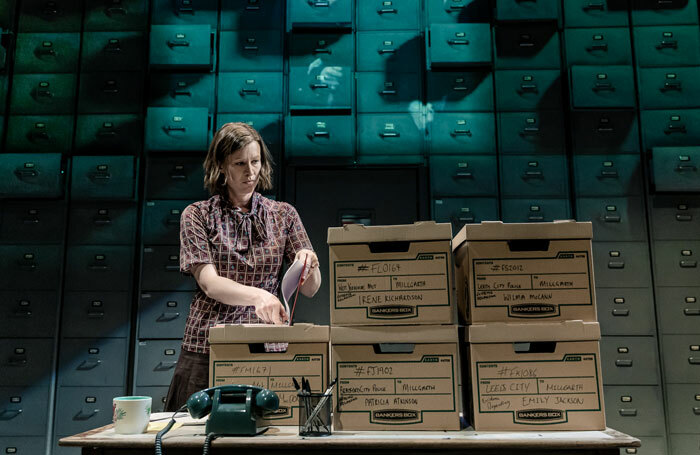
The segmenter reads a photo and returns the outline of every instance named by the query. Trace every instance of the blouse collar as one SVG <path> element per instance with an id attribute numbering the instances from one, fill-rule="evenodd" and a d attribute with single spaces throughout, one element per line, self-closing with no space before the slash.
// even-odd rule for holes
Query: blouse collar
<path id="1" fill-rule="evenodd" d="M 251 208 L 249 212 L 245 212 L 238 207 L 234 206 L 227 196 L 220 195 L 222 209 L 231 213 L 234 227 L 234 240 L 237 252 L 245 252 L 252 246 L 268 241 L 267 216 L 267 211 L 262 201 L 262 197 L 259 192 L 254 192 L 252 196 Z"/>

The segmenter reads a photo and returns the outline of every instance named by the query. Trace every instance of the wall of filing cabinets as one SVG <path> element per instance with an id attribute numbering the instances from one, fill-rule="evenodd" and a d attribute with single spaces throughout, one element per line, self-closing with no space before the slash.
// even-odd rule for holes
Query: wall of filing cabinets
<path id="1" fill-rule="evenodd" d="M 700 252 L 700 33 L 697 0 L 332 0 L 5 0 L 0 3 L 0 356 L 0 448 L 7 453 L 70 453 L 55 444 L 58 438 L 111 422 L 111 397 L 125 393 L 153 395 L 155 411 L 161 406 L 177 357 L 194 282 L 178 273 L 179 212 L 190 202 L 208 197 L 202 188 L 202 159 L 214 130 L 228 121 L 248 121 L 261 131 L 274 155 L 278 171 L 272 196 L 296 202 L 323 262 L 327 224 L 353 220 L 387 224 L 429 217 L 453 223 L 455 232 L 465 223 L 496 219 L 517 223 L 572 218 L 592 220 L 608 425 L 643 439 L 639 454 L 700 455 L 700 293 L 697 257 Z M 390 199 L 366 190 L 382 174 Z M 327 323 L 327 312 L 301 312 L 305 318 Z M 310 185 L 315 175 L 324 188 Z M 311 214 L 323 206 L 324 216 Z"/>

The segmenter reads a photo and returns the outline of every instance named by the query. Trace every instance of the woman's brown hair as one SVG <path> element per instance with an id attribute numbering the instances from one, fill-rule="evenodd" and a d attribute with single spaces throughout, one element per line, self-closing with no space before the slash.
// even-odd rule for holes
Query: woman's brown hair
<path id="1" fill-rule="evenodd" d="M 272 172 L 273 160 L 268 148 L 257 131 L 251 126 L 244 122 L 225 123 L 215 134 L 210 145 L 203 165 L 204 169 L 204 185 L 210 194 L 227 194 L 224 176 L 220 169 L 224 165 L 226 158 L 254 141 L 259 144 L 261 152 L 261 169 L 256 190 L 267 190 L 272 189 Z"/>

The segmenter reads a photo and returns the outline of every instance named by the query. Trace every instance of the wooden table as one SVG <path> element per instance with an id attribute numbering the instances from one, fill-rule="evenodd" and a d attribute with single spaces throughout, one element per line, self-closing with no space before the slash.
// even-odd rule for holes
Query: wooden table
<path id="1" fill-rule="evenodd" d="M 478 432 L 471 430 L 436 432 L 399 431 L 393 432 L 337 432 L 325 437 L 298 437 L 296 426 L 271 427 L 265 434 L 253 437 L 225 437 L 213 441 L 210 454 L 285 454 L 302 453 L 306 455 L 317 454 L 341 454 L 360 453 L 364 455 L 398 453 L 403 455 L 435 453 L 489 455 L 618 455 L 620 447 L 640 447 L 640 440 L 614 430 L 578 432 Z M 81 446 L 83 455 L 154 455 L 155 432 L 136 435 L 115 435 L 112 424 L 83 433 L 61 439 L 59 446 Z M 163 454 L 170 455 L 201 454 L 205 437 L 203 423 L 194 421 L 187 417 L 182 419 L 184 425 L 170 431 L 163 439 Z M 154 414 L 152 418 L 167 417 L 171 414 Z"/>

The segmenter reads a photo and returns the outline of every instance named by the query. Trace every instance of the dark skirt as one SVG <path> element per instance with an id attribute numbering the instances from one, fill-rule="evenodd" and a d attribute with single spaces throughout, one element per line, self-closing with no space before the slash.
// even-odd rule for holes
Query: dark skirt
<path id="1" fill-rule="evenodd" d="M 164 410 L 165 412 L 174 412 L 184 405 L 189 397 L 196 392 L 208 388 L 209 380 L 209 355 L 182 350 L 181 351 L 167 395 Z"/>

